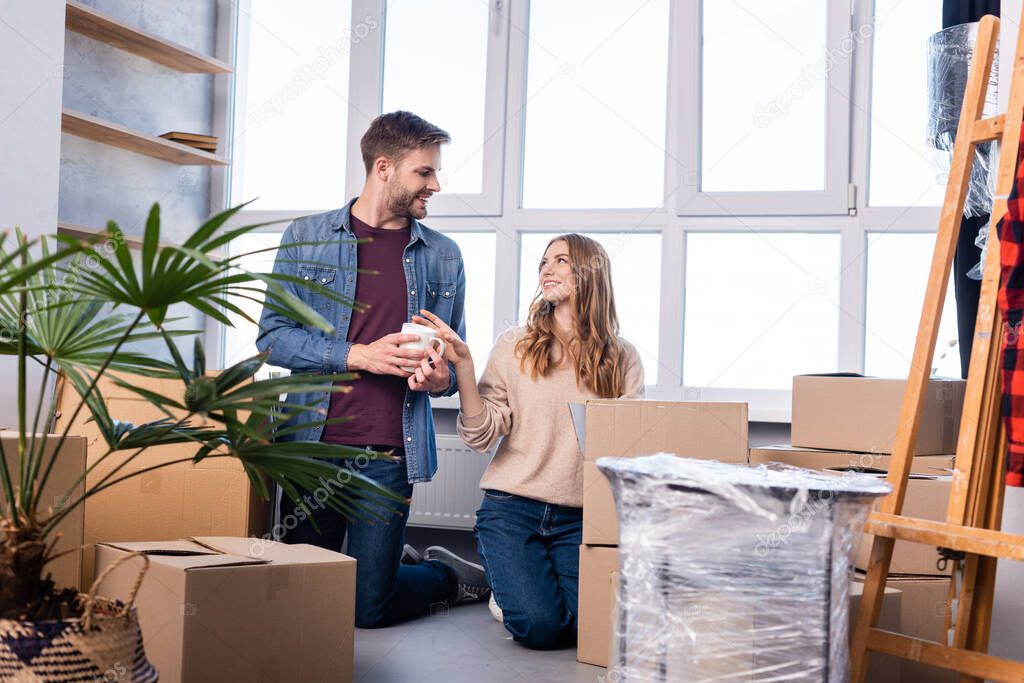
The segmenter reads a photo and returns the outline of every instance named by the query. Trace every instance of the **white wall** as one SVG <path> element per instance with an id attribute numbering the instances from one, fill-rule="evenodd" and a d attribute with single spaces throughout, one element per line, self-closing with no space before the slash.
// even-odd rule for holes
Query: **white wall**
<path id="1" fill-rule="evenodd" d="M 0 137 L 4 160 L 0 166 L 0 230 L 19 226 L 32 236 L 55 230 L 57 218 L 60 147 L 60 118 L 64 45 L 64 2 L 60 0 L 0 0 Z"/>
<path id="2" fill-rule="evenodd" d="M 3 159 L 0 163 L 0 231 L 10 231 L 17 226 L 31 237 L 55 231 L 57 222 L 60 146 L 60 116 L 62 96 L 65 4 L 63 0 L 0 0 L 0 147 Z M 0 358 L 0 426 L 16 427 L 16 419 L 14 378 L 16 374 L 16 365 L 11 358 Z"/>

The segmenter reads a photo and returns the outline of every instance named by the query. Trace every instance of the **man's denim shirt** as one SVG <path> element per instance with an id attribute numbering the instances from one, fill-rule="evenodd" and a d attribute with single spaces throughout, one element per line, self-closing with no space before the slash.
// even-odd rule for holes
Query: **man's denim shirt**
<path id="1" fill-rule="evenodd" d="M 255 343 L 260 351 L 270 351 L 268 363 L 298 372 L 340 373 L 348 371 L 347 363 L 351 342 L 346 341 L 352 312 L 350 308 L 308 289 L 285 283 L 289 291 L 313 308 L 335 327 L 333 335 L 311 328 L 264 307 L 260 321 L 260 336 Z M 304 280 L 314 281 L 351 300 L 355 298 L 357 258 L 356 239 L 350 225 L 351 200 L 344 208 L 295 220 L 286 228 L 273 272 L 296 275 Z M 403 256 L 408 295 L 408 317 L 424 308 L 433 312 L 464 338 L 465 275 L 460 249 L 452 239 L 411 219 L 410 239 Z M 409 483 L 429 481 L 437 469 L 435 434 L 428 394 L 406 389 L 403 411 L 403 434 Z M 318 410 L 305 412 L 293 418 L 287 425 L 299 425 L 325 419 L 331 395 L 326 391 L 288 395 L 288 403 L 315 404 Z M 312 425 L 308 429 L 296 431 L 283 439 L 320 441 L 323 425 Z M 456 390 L 454 369 L 450 367 L 451 378 L 448 390 L 436 395 L 453 395 Z M 288 246 L 288 244 L 318 242 L 327 244 Z"/>

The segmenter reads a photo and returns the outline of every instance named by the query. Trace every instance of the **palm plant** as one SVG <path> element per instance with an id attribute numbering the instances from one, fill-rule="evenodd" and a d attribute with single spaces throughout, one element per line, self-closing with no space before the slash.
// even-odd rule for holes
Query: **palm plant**
<path id="1" fill-rule="evenodd" d="M 246 272 L 237 262 L 255 252 L 224 257 L 217 250 L 261 225 L 219 231 L 240 206 L 221 213 L 200 226 L 180 247 L 161 245 L 159 204 L 148 213 L 138 267 L 118 225 L 109 222 L 104 244 L 58 236 L 30 244 L 19 232 L 9 249 L 0 233 L 0 354 L 16 356 L 18 432 L 16 466 L 12 469 L 0 443 L 0 618 L 39 619 L 75 616 L 78 612 L 75 590 L 54 586 L 45 568 L 54 558 L 55 526 L 87 499 L 130 478 L 165 466 L 211 458 L 238 458 L 256 492 L 268 497 L 267 481 L 275 482 L 301 507 L 301 489 L 315 489 L 319 481 L 339 476 L 339 459 L 368 455 L 364 450 L 318 442 L 273 441 L 296 430 L 285 423 L 313 406 L 288 404 L 279 398 L 288 392 L 345 391 L 337 382 L 355 379 L 351 374 L 297 374 L 269 379 L 255 379 L 267 356 L 254 355 L 214 375 L 206 373 L 204 350 L 196 337 L 191 367 L 186 364 L 177 341 L 198 331 L 173 331 L 172 307 L 188 307 L 230 326 L 229 311 L 255 323 L 237 304 L 237 297 L 262 303 L 308 326 L 331 332 L 331 325 L 284 286 L 311 287 L 309 283 L 292 275 Z M 89 472 L 116 453 L 125 460 L 101 479 L 81 477 L 58 510 L 44 509 L 40 499 L 74 421 L 84 409 L 96 423 L 104 443 L 103 453 L 90 456 Z M 348 486 L 330 488 L 329 506 L 351 516 L 379 515 L 375 502 L 403 499 L 354 471 L 340 478 Z M 161 409 L 166 418 L 138 425 L 112 417 L 97 385 L 105 376 Z M 56 403 L 45 399 L 56 375 L 76 391 L 79 403 L 59 434 L 47 435 L 54 423 Z M 171 444 L 192 445 L 195 455 L 126 472 L 123 467 L 143 456 L 149 447 Z M 181 380 L 181 395 L 164 396 L 117 377 L 118 372 Z M 162 343 L 172 361 L 166 362 L 129 349 L 138 342 Z M 30 363 L 42 368 L 38 399 L 30 405 L 28 387 Z M 317 291 L 352 307 L 355 303 L 327 290 Z"/>

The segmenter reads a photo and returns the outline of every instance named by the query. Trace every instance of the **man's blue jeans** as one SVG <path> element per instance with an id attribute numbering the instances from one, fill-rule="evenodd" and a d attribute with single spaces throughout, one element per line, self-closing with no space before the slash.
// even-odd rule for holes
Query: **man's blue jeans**
<path id="1" fill-rule="evenodd" d="M 484 563 L 488 581 L 503 615 L 504 625 L 517 641 L 532 649 L 548 649 L 571 645 L 575 642 L 577 629 L 579 548 L 582 538 L 582 512 L 580 508 L 559 506 L 495 490 L 486 490 L 483 502 L 477 513 L 476 529 L 479 553 Z"/>
<path id="2" fill-rule="evenodd" d="M 454 578 L 449 569 L 437 561 L 425 561 L 416 565 L 404 565 L 400 563 L 409 511 L 409 506 L 391 502 L 374 504 L 385 519 L 347 519 L 341 514 L 309 498 L 311 511 L 320 529 L 318 534 L 308 520 L 298 521 L 295 504 L 285 494 L 282 498 L 280 522 L 286 530 L 283 541 L 287 543 L 307 543 L 341 553 L 347 530 L 348 536 L 347 554 L 357 560 L 355 624 L 362 628 L 383 627 L 429 613 L 434 606 L 446 605 L 455 592 Z M 353 461 L 344 461 L 343 466 L 360 472 L 384 487 L 408 498 L 413 494 L 413 486 L 408 483 L 405 458 L 398 462 L 375 460 L 357 464 Z M 369 447 L 375 450 L 395 450 L 387 447 Z"/>

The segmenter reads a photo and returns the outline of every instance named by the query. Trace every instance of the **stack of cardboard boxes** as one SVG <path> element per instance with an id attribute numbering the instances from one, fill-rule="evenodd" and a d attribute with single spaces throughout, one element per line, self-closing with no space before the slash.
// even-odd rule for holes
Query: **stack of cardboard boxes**
<path id="1" fill-rule="evenodd" d="M 89 587 L 97 570 L 126 552 L 142 551 L 151 557 L 149 576 L 144 582 L 137 603 L 147 654 L 160 670 L 161 681 L 198 680 L 352 680 L 355 560 L 310 546 L 288 546 L 261 540 L 270 525 L 270 506 L 255 493 L 239 461 L 232 458 L 208 458 L 196 464 L 188 460 L 199 446 L 172 445 L 150 448 L 129 463 L 133 450 L 104 456 L 108 449 L 87 409 L 75 414 L 78 395 L 68 386 L 59 398 L 57 432 L 69 425 L 76 438 L 65 445 L 59 481 L 80 477 L 88 466 L 87 486 L 113 473 L 122 476 L 173 461 L 177 464 L 148 471 L 89 498 L 79 512 L 65 521 L 66 544 L 86 544 L 87 553 L 70 555 L 61 569 L 60 584 Z M 135 393 L 103 377 L 98 384 L 113 418 L 139 424 L 163 418 L 167 415 Z M 99 590 L 100 595 L 125 599 L 138 571 L 118 569 Z M 168 397 L 182 393 L 181 381 L 131 377 L 132 384 Z"/>
<path id="2" fill-rule="evenodd" d="M 252 489 L 247 476 L 238 461 L 230 458 L 206 459 L 199 463 L 183 462 L 147 472 L 110 488 L 88 499 L 85 504 L 84 541 L 87 547 L 106 541 L 159 541 L 194 536 L 260 536 L 268 529 L 269 507 Z M 62 432 L 70 423 L 70 433 L 86 438 L 87 485 L 93 485 L 114 472 L 120 477 L 161 464 L 191 457 L 199 447 L 178 444 L 149 448 L 139 457 L 125 464 L 135 451 L 122 451 L 103 458 L 108 448 L 87 408 L 74 415 L 80 396 L 68 385 L 58 397 L 57 431 Z M 97 385 L 113 418 L 138 425 L 167 417 L 164 412 L 135 393 L 116 384 L 108 377 L 102 377 Z M 183 392 L 180 380 L 132 377 L 127 377 L 135 386 L 165 396 L 178 397 Z M 93 555 L 85 553 L 82 564 L 81 586 L 88 587 L 94 576 Z M 202 418 L 192 418 L 192 425 L 203 424 Z"/>
<path id="3" fill-rule="evenodd" d="M 618 533 L 614 500 L 609 483 L 594 464 L 597 458 L 605 456 L 631 457 L 666 452 L 682 456 L 719 460 L 725 462 L 746 463 L 748 458 L 748 428 L 747 405 L 743 403 L 663 402 L 658 401 L 596 400 L 572 407 L 584 458 L 583 543 L 580 549 L 578 661 L 608 667 L 612 645 L 619 562 L 617 549 Z"/>
<path id="4" fill-rule="evenodd" d="M 888 472 L 905 381 L 850 375 L 811 375 L 794 377 L 791 445 L 755 448 L 750 451 L 750 464 L 777 462 L 804 468 L 835 471 L 856 470 L 883 476 Z M 965 385 L 962 380 L 936 379 L 929 382 L 909 483 L 902 513 L 907 516 L 943 521 L 946 516 L 952 468 Z M 935 547 L 897 541 L 891 565 L 888 587 L 901 590 L 899 630 L 906 634 L 944 643 L 944 621 L 948 600 L 950 566 L 940 567 Z M 955 675 L 901 659 L 900 680 L 904 683 L 956 681 Z M 873 536 L 864 535 L 854 564 L 861 573 L 867 568 Z M 886 659 L 875 653 L 873 660 Z"/>

